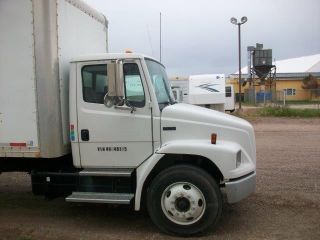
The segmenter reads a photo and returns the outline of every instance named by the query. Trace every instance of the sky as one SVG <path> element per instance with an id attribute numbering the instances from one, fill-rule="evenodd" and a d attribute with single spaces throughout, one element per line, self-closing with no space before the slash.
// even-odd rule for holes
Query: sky
<path id="1" fill-rule="evenodd" d="M 142 53 L 158 59 L 160 58 L 160 11 L 162 15 L 162 62 L 166 67 L 169 76 L 186 76 L 194 74 L 208 74 L 223 73 L 228 75 L 237 71 L 238 67 L 238 31 L 237 26 L 230 23 L 230 18 L 235 16 L 238 20 L 245 15 L 249 20 L 241 26 L 241 34 L 242 66 L 247 66 L 247 46 L 253 46 L 257 43 L 262 43 L 265 49 L 271 48 L 273 52 L 273 59 L 278 60 L 316 54 L 320 54 L 320 0 L 85 0 L 88 4 L 104 14 L 109 22 L 109 52 L 124 52 L 127 48 L 136 53 Z"/>

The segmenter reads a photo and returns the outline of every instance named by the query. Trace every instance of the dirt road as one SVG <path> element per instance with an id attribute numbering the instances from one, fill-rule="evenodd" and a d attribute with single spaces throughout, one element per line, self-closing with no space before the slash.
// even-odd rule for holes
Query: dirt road
<path id="1" fill-rule="evenodd" d="M 253 122 L 256 131 L 257 151 L 257 188 L 256 193 L 240 203 L 232 205 L 225 205 L 221 224 L 215 232 L 210 231 L 200 239 L 320 239 L 320 119 L 291 119 L 263 118 Z M 75 204 L 66 203 L 63 199 L 51 201 L 47 201 L 40 197 L 35 197 L 31 194 L 30 181 L 28 175 L 19 173 L 0 174 L 0 239 L 18 239 L 22 240 L 41 239 L 162 239 L 176 239 L 158 232 L 151 222 L 148 216 L 133 211 L 127 207 L 112 207 L 103 205 Z"/>

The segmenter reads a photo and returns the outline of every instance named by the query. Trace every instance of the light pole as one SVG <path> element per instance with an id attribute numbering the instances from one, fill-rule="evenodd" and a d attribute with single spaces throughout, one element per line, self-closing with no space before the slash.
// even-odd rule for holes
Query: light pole
<path id="1" fill-rule="evenodd" d="M 244 16 L 241 18 L 241 22 L 237 22 L 239 21 L 237 19 L 233 17 L 230 19 L 231 23 L 237 25 L 238 27 L 238 44 L 239 62 L 239 111 L 241 108 L 241 25 L 247 22 L 247 20 L 248 20 L 246 16 Z"/>

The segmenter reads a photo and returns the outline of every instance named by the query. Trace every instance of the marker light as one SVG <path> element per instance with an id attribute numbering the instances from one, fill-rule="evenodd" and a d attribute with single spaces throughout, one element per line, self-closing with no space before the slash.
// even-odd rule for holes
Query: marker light
<path id="1" fill-rule="evenodd" d="M 28 144 L 19 142 L 16 142 L 8 144 L 11 146 L 9 147 L 26 147 L 26 145 Z"/>
<path id="2" fill-rule="evenodd" d="M 216 133 L 212 133 L 211 136 L 211 144 L 216 144 L 217 136 L 217 134 Z"/>
<path id="3" fill-rule="evenodd" d="M 70 139 L 71 141 L 75 141 L 75 133 L 74 124 L 70 124 Z"/>
<path id="4" fill-rule="evenodd" d="M 133 51 L 129 49 L 126 49 L 125 52 L 126 54 L 130 54 L 134 52 Z"/>

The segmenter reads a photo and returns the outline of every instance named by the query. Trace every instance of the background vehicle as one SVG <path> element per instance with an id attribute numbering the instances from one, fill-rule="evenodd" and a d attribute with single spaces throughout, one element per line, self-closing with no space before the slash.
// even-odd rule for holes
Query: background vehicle
<path id="1" fill-rule="evenodd" d="M 210 74 L 208 75 L 195 75 L 191 76 L 187 79 L 177 80 L 171 80 L 172 91 L 177 102 L 189 103 L 195 105 L 202 106 L 220 111 L 228 111 L 233 112 L 235 109 L 235 99 L 233 87 L 232 85 L 225 85 L 225 78 L 224 74 Z"/>
<path id="2" fill-rule="evenodd" d="M 233 112 L 235 109 L 235 98 L 234 89 L 232 84 L 227 84 L 225 88 L 225 111 L 228 111 Z"/>
<path id="3" fill-rule="evenodd" d="M 63 197 L 70 202 L 80 202 L 122 204 L 132 204 L 137 211 L 145 204 L 154 223 L 163 231 L 181 235 L 195 234 L 217 224 L 222 212 L 221 188 L 225 188 L 228 202 L 233 203 L 242 200 L 255 190 L 255 140 L 252 126 L 244 120 L 211 110 L 190 105 L 175 103 L 164 66 L 156 60 L 139 54 L 115 54 L 105 53 L 76 57 L 67 64 L 73 53 L 106 51 L 106 19 L 80 1 L 36 1 L 10 6 L 12 1 L 3 1 L 0 10 L 2 32 L 5 32 L 4 18 L 25 17 L 22 21 L 27 23 L 34 18 L 28 31 L 20 31 L 18 27 L 9 31 L 1 48 L 1 55 L 7 57 L 8 61 L 1 64 L 0 117 L 0 171 L 29 171 L 31 175 L 33 193 L 51 198 Z M 68 27 L 68 20 L 87 27 L 76 32 Z M 68 14 L 61 26 L 57 26 L 64 13 Z M 87 35 L 74 38 L 74 34 Z"/>

